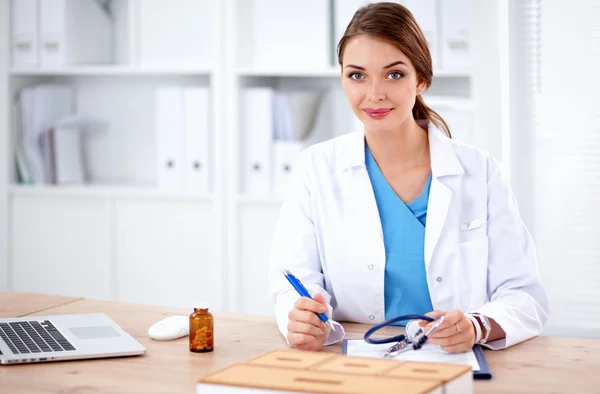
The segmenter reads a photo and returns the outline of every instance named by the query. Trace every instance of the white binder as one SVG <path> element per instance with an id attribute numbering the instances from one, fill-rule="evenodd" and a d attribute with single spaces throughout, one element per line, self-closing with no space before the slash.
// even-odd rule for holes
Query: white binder
<path id="1" fill-rule="evenodd" d="M 244 193 L 251 195 L 268 195 L 271 191 L 272 145 L 274 131 L 273 126 L 273 113 L 272 106 L 274 91 L 270 88 L 263 87 L 259 88 L 244 88 L 241 97 L 243 120 L 242 144 L 243 150 L 243 167 Z"/>
<path id="2" fill-rule="evenodd" d="M 183 175 L 183 190 L 190 192 L 208 192 L 210 188 L 210 179 L 211 159 L 209 158 L 210 146 L 210 121 L 209 92 L 208 88 L 202 87 L 195 87 L 193 88 L 186 88 L 183 92 L 183 149 L 184 155 L 182 167 Z"/>
<path id="3" fill-rule="evenodd" d="M 438 47 L 438 38 L 439 34 L 438 30 L 437 11 L 436 0 L 404 0 L 399 2 L 407 7 L 413 15 L 417 23 L 423 32 L 428 44 L 432 58 L 432 64 L 435 69 L 440 65 L 440 55 Z M 461 10 L 462 13 L 465 10 Z"/>
<path id="4" fill-rule="evenodd" d="M 75 114 L 70 116 L 66 116 L 56 121 L 48 132 L 51 140 L 50 142 L 52 150 L 50 153 L 52 166 L 50 169 L 54 183 L 59 184 L 81 184 L 86 182 L 86 171 L 82 145 L 83 137 L 83 133 L 91 132 L 107 125 L 104 121 L 87 115 Z"/>
<path id="5" fill-rule="evenodd" d="M 60 66 L 72 64 L 89 64 L 110 63 L 112 59 L 112 29 L 111 20 L 98 1 L 90 0 L 44 0 L 38 2 L 39 10 L 39 59 L 41 66 Z"/>
<path id="6" fill-rule="evenodd" d="M 52 182 L 42 148 L 41 139 L 57 120 L 72 114 L 73 110 L 74 93 L 72 88 L 67 86 L 47 84 L 49 85 L 39 85 L 23 89 L 20 94 L 21 124 L 21 130 L 24 147 L 24 152 L 31 167 L 32 179 L 34 183 L 40 184 Z"/>
<path id="7" fill-rule="evenodd" d="M 473 23 L 472 17 L 473 2 L 470 0 L 439 0 L 441 9 L 439 13 L 443 16 L 441 21 L 442 29 L 441 39 L 442 59 L 442 68 L 446 70 L 459 71 L 469 70 L 471 63 L 471 27 Z"/>
<path id="8" fill-rule="evenodd" d="M 38 66 L 38 28 L 37 24 L 38 8 L 37 0 L 12 0 L 10 5 L 11 7 L 11 53 L 13 66 L 17 67 Z"/>
<path id="9" fill-rule="evenodd" d="M 84 160 L 82 154 L 81 140 L 82 140 L 81 130 L 64 128 L 55 128 L 53 135 L 53 146 L 54 150 L 53 155 L 53 162 L 54 166 L 53 170 L 54 180 L 56 184 L 83 184 L 85 181 L 85 173 Z"/>
<path id="10" fill-rule="evenodd" d="M 155 110 L 156 118 L 157 169 L 157 186 L 160 190 L 171 191 L 180 191 L 182 187 L 182 141 L 183 119 L 182 115 L 183 97 L 180 87 L 162 87 L 157 89 L 156 96 L 156 106 Z"/>
<path id="11" fill-rule="evenodd" d="M 468 99 L 460 97 L 449 97 L 431 96 L 425 95 L 424 99 L 427 105 L 435 111 L 442 117 L 449 127 L 453 139 L 466 143 L 472 143 L 473 133 L 474 109 L 472 101 Z"/>
<path id="12" fill-rule="evenodd" d="M 290 190 L 291 181 L 294 167 L 299 155 L 304 148 L 304 144 L 300 141 L 284 140 L 275 140 L 273 144 L 273 156 L 274 160 L 273 171 L 273 184 L 274 194 L 281 196 L 285 196 Z"/>

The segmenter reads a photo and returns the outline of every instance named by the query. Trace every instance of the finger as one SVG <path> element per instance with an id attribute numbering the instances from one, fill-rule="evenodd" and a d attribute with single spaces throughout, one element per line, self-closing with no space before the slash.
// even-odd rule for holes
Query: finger
<path id="1" fill-rule="evenodd" d="M 314 336 L 305 334 L 292 332 L 288 332 L 287 338 L 290 345 L 295 347 L 312 342 L 316 339 Z"/>
<path id="2" fill-rule="evenodd" d="M 464 342 L 462 343 L 450 346 L 442 346 L 441 349 L 449 353 L 462 353 L 471 350 L 473 345 L 468 342 Z"/>
<path id="3" fill-rule="evenodd" d="M 428 316 L 434 319 L 436 319 L 440 317 L 445 315 L 446 313 L 445 311 L 435 310 L 425 314 L 425 316 Z M 418 324 L 422 327 L 426 326 L 429 322 L 428 322 L 424 320 L 420 320 Z"/>
<path id="4" fill-rule="evenodd" d="M 303 345 L 298 345 L 296 348 L 300 350 L 310 351 L 314 351 L 319 350 L 321 346 L 318 341 L 317 342 L 316 340 L 309 343 L 301 344 Z"/>
<path id="5" fill-rule="evenodd" d="M 328 317 L 329 315 L 329 309 L 326 301 L 323 295 L 319 293 L 318 293 L 314 296 L 314 300 L 319 303 L 325 308 L 323 313 L 325 313 Z"/>
<path id="6" fill-rule="evenodd" d="M 433 333 L 428 336 L 428 338 L 441 338 L 450 337 L 458 334 L 461 333 L 457 330 L 455 325 L 441 329 L 440 328 L 436 329 Z"/>
<path id="7" fill-rule="evenodd" d="M 469 331 L 471 323 L 465 319 L 458 320 L 458 322 L 451 326 L 443 328 L 439 328 L 434 331 L 428 338 L 441 338 L 453 336 L 458 334 L 462 332 Z"/>
<path id="8" fill-rule="evenodd" d="M 306 297 L 300 297 L 295 304 L 295 308 L 297 309 L 310 311 L 316 313 L 323 313 L 328 311 L 324 303 L 319 302 L 313 299 Z M 322 297 L 319 293 L 317 296 L 321 296 Z"/>
<path id="9" fill-rule="evenodd" d="M 443 322 L 439 325 L 436 331 L 453 326 L 461 320 L 464 315 L 460 310 L 455 309 L 455 310 L 450 311 L 445 314 Z M 424 330 L 427 331 L 433 326 L 433 321 L 425 326 Z"/>
<path id="10" fill-rule="evenodd" d="M 324 331 L 318 326 L 316 326 L 302 322 L 296 321 L 290 321 L 288 325 L 288 332 L 300 333 L 305 334 L 311 335 L 315 337 L 319 336 L 324 335 Z"/>
<path id="11" fill-rule="evenodd" d="M 454 335 L 448 337 L 438 338 L 428 337 L 428 342 L 433 344 L 438 345 L 443 347 L 452 346 L 465 342 L 471 342 L 472 338 L 469 332 L 461 332 L 460 334 Z"/>
<path id="12" fill-rule="evenodd" d="M 290 321 L 295 321 L 310 324 L 316 327 L 321 327 L 322 322 L 317 315 L 313 312 L 305 310 L 300 310 L 296 308 L 289 312 L 288 317 Z"/>
<path id="13" fill-rule="evenodd" d="M 314 301 L 315 301 L 325 306 L 326 306 L 326 302 L 324 296 L 322 294 L 318 293 L 313 297 Z"/>

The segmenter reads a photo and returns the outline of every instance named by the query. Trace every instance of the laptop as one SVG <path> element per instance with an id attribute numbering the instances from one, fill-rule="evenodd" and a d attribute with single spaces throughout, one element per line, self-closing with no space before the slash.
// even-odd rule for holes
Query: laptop
<path id="1" fill-rule="evenodd" d="M 0 318 L 0 364 L 13 364 L 99 358 L 141 355 L 146 352 L 146 348 L 126 332 L 109 317 L 103 313 L 88 314 L 61 315 L 47 316 L 33 316 L 18 318 Z"/>

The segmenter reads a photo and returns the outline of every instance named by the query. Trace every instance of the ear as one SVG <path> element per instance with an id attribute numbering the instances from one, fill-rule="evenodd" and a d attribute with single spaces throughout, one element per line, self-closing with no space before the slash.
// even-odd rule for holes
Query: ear
<path id="1" fill-rule="evenodd" d="M 426 87 L 426 83 L 424 82 L 420 82 L 417 86 L 417 95 L 420 95 L 425 91 Z"/>

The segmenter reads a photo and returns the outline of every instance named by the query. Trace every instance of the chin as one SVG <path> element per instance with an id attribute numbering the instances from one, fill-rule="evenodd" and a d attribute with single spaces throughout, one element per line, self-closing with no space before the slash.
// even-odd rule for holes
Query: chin
<path id="1" fill-rule="evenodd" d="M 393 128 L 393 122 L 379 120 L 375 120 L 368 118 L 370 119 L 364 120 L 362 122 L 365 127 L 365 129 L 375 133 L 382 133 L 391 131 Z"/>

